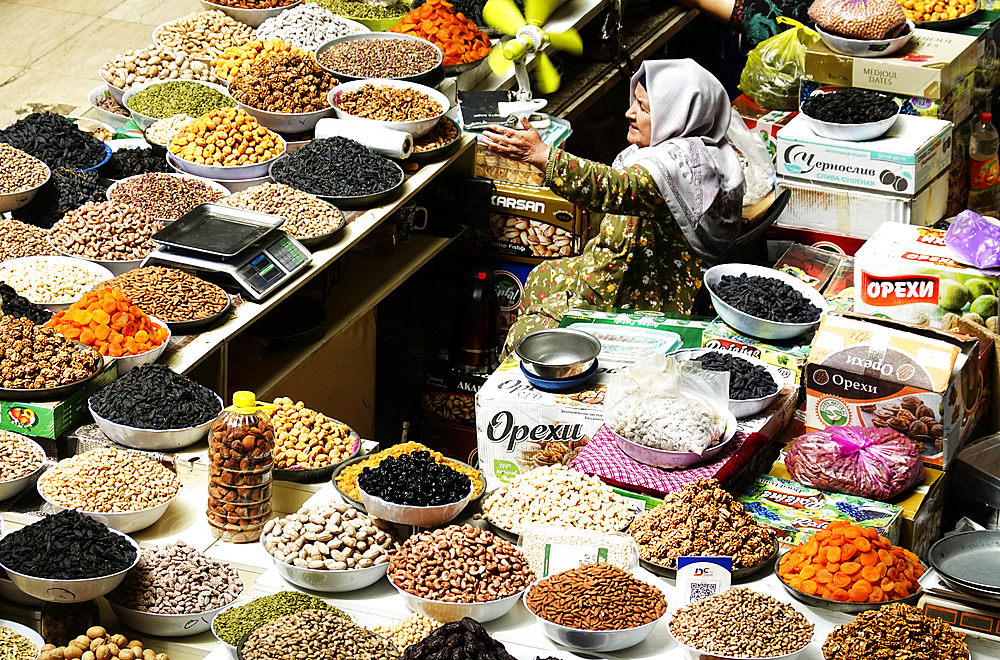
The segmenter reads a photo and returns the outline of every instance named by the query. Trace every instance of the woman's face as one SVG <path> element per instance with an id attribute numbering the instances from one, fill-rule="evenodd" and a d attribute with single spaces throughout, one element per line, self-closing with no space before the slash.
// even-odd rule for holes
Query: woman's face
<path id="1" fill-rule="evenodd" d="M 641 84 L 636 84 L 634 96 L 634 101 L 625 115 L 630 121 L 627 137 L 628 142 L 641 148 L 650 146 L 651 136 L 651 128 L 650 111 L 648 95 L 645 89 Z"/>

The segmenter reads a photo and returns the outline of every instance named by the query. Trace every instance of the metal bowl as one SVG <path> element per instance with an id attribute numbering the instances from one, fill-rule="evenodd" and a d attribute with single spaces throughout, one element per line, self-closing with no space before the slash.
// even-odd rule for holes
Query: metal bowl
<path id="1" fill-rule="evenodd" d="M 301 4 L 303 0 L 294 0 L 288 4 L 278 7 L 267 9 L 247 9 L 235 8 L 224 5 L 212 3 L 205 0 L 200 0 L 200 4 L 207 10 L 216 10 L 224 13 L 232 18 L 253 28 L 259 27 L 261 23 L 268 19 L 278 15 L 283 11 Z"/>
<path id="2" fill-rule="evenodd" d="M 819 34 L 824 43 L 835 52 L 852 56 L 866 58 L 885 57 L 903 48 L 914 35 L 916 27 L 913 21 L 906 19 L 906 27 L 903 34 L 895 38 L 870 40 L 844 37 L 827 32 L 818 25 L 814 28 Z"/>
<path id="3" fill-rule="evenodd" d="M 173 82 L 182 82 L 191 83 L 204 86 L 215 91 L 219 92 L 227 97 L 231 98 L 226 87 L 218 84 L 197 80 L 158 79 L 132 85 L 128 90 L 123 93 L 123 100 L 122 104 L 128 109 L 139 128 L 144 130 L 160 119 L 164 119 L 168 117 L 154 117 L 142 114 L 129 107 L 129 100 L 136 94 L 144 90 L 155 86 Z"/>
<path id="4" fill-rule="evenodd" d="M 223 196 L 227 196 L 231 194 L 228 188 L 217 182 L 210 179 L 179 173 L 175 174 L 167 173 L 155 173 L 166 176 L 197 181 L 222 194 Z M 145 174 L 139 174 L 117 180 L 109 186 L 106 192 L 106 198 L 110 201 L 115 202 L 113 196 L 120 183 L 145 176 Z M 164 222 L 172 222 L 177 218 L 156 218 Z"/>
<path id="5" fill-rule="evenodd" d="M 263 162 L 239 166 L 224 166 L 197 164 L 183 159 L 168 151 L 166 158 L 169 164 L 175 168 L 185 173 L 217 181 L 228 188 L 232 192 L 238 191 L 228 184 L 234 182 L 245 183 L 250 180 L 256 180 L 255 182 L 245 186 L 257 185 L 267 179 L 270 167 L 285 155 L 284 141 L 278 138 L 283 146 L 282 152 L 273 158 Z"/>
<path id="6" fill-rule="evenodd" d="M 312 483 L 329 479 L 338 466 L 359 456 L 362 450 L 362 445 L 359 435 L 351 428 L 348 436 L 354 439 L 354 448 L 349 458 L 320 468 L 298 469 L 285 469 L 273 468 L 273 480 L 304 483 Z M 344 424 L 336 420 L 330 420 L 337 424 Z"/>
<path id="7" fill-rule="evenodd" d="M 152 349 L 136 355 L 125 356 L 114 358 L 117 363 L 119 377 L 127 373 L 137 366 L 148 363 L 156 362 L 160 355 L 164 352 L 172 337 L 172 332 L 167 324 L 153 316 L 149 316 L 150 320 L 158 325 L 167 329 L 168 337 L 158 346 Z M 132 263 L 130 262 L 118 262 L 121 263 Z"/>
<path id="8" fill-rule="evenodd" d="M 394 583 L 390 577 L 389 582 L 400 594 L 409 610 L 423 614 L 443 623 L 461 620 L 465 617 L 470 617 L 482 623 L 495 620 L 503 616 L 515 607 L 527 588 L 512 596 L 492 601 L 469 603 L 460 603 L 440 601 L 423 598 L 407 592 Z"/>
<path id="9" fill-rule="evenodd" d="M 215 618 L 227 609 L 241 606 L 253 601 L 241 601 L 238 598 L 237 600 L 222 608 L 215 613 L 210 622 L 209 629 L 221 646 L 226 649 L 234 660 L 237 658 L 237 647 L 227 642 L 220 637 L 215 630 L 214 625 Z"/>
<path id="10" fill-rule="evenodd" d="M 199 425 L 183 429 L 171 429 L 165 430 L 136 428 L 116 423 L 102 417 L 93 410 L 90 400 L 88 399 L 88 410 L 98 426 L 111 440 L 123 446 L 146 451 L 175 451 L 194 444 L 205 438 L 215 418 Z M 225 406 L 221 398 L 216 395 L 218 400 L 220 413 Z"/>
<path id="11" fill-rule="evenodd" d="M 113 85 L 105 76 L 103 70 L 99 70 L 99 75 L 101 79 L 106 85 L 108 91 L 117 102 L 123 105 L 123 97 L 128 88 L 119 88 Z"/>
<path id="12" fill-rule="evenodd" d="M 731 574 L 733 580 L 747 580 L 761 572 L 768 567 L 770 562 L 778 556 L 780 549 L 776 536 L 773 540 L 773 550 L 765 560 L 756 565 L 734 569 Z M 672 568 L 644 559 L 640 559 L 640 566 L 652 573 L 659 576 L 676 579 L 677 568 Z"/>
<path id="13" fill-rule="evenodd" d="M 49 388 L 28 389 L 0 388 L 0 400 L 10 402 L 57 401 L 63 400 L 76 391 L 85 387 L 99 376 L 107 365 L 102 361 L 95 368 L 94 373 L 84 379 L 60 386 Z"/>
<path id="14" fill-rule="evenodd" d="M 97 100 L 106 95 L 114 97 L 110 90 L 110 86 L 105 83 L 93 89 L 88 95 L 88 100 L 101 121 L 116 129 L 120 128 L 129 121 L 129 117 L 110 112 L 100 107 L 96 104 Z"/>
<path id="15" fill-rule="evenodd" d="M 677 643 L 682 653 L 682 657 L 688 660 L 793 660 L 801 656 L 804 651 L 809 647 L 809 642 L 800 649 L 791 653 L 777 656 L 769 656 L 765 658 L 760 658 L 753 656 L 727 656 L 696 649 L 681 641 L 670 631 L 669 622 L 667 628 L 671 635 Z"/>
<path id="16" fill-rule="evenodd" d="M 477 69 L 485 63 L 488 59 L 488 57 L 483 57 L 481 59 L 471 62 L 454 65 L 442 65 L 443 73 L 445 77 L 454 77 L 467 72 Z"/>
<path id="17" fill-rule="evenodd" d="M 280 163 L 274 162 L 269 170 L 269 180 L 279 183 L 283 183 L 308 193 L 341 209 L 370 209 L 382 205 L 395 197 L 406 179 L 402 168 L 394 161 L 390 161 L 398 171 L 399 179 L 397 184 L 390 188 L 376 193 L 354 196 L 335 196 L 320 194 L 310 190 L 306 190 L 296 185 L 292 182 L 283 181 L 280 167 L 275 172 L 273 166 Z"/>
<path id="18" fill-rule="evenodd" d="M 769 268 L 745 264 L 723 264 L 710 268 L 704 275 L 703 282 L 708 288 L 714 308 L 724 322 L 739 332 L 749 336 L 767 340 L 782 340 L 794 338 L 816 328 L 829 308 L 828 303 L 816 290 L 791 275 Z M 787 323 L 772 321 L 752 316 L 740 311 L 723 301 L 713 289 L 713 285 L 717 284 L 724 275 L 738 276 L 742 273 L 777 279 L 789 285 L 801 293 L 822 311 L 817 321 L 809 323 Z"/>
<path id="19" fill-rule="evenodd" d="M 330 107 L 311 112 L 291 113 L 269 112 L 236 101 L 237 108 L 246 112 L 257 119 L 258 123 L 267 128 L 280 133 L 299 133 L 313 130 L 320 119 L 333 116 L 335 112 L 334 108 Z"/>
<path id="20" fill-rule="evenodd" d="M 39 160 L 46 169 L 47 175 L 43 182 L 33 187 L 26 190 L 16 192 L 0 194 L 0 214 L 19 209 L 29 203 L 35 196 L 40 189 L 50 181 L 51 177 L 51 169 L 43 162 Z"/>
<path id="21" fill-rule="evenodd" d="M 189 321 L 167 322 L 168 329 L 175 335 L 188 335 L 197 334 L 208 330 L 217 324 L 229 313 L 232 308 L 232 298 L 226 293 L 226 305 L 222 310 L 214 314 L 204 318 Z"/>
<path id="22" fill-rule="evenodd" d="M 45 643 L 45 641 L 40 634 L 28 627 L 12 621 L 0 619 L 0 628 L 6 628 L 26 639 L 33 644 L 40 650 Z"/>
<path id="23" fill-rule="evenodd" d="M 359 486 L 359 490 L 367 512 L 370 516 L 398 524 L 427 528 L 437 527 L 447 524 L 461 513 L 472 498 L 474 489 L 470 481 L 470 492 L 459 501 L 447 504 L 434 506 L 417 506 L 396 504 L 370 494 L 365 491 Z"/>
<path id="24" fill-rule="evenodd" d="M 166 502 L 140 511 L 115 513 L 107 512 L 95 512 L 76 509 L 82 514 L 98 521 L 112 529 L 126 534 L 142 530 L 156 523 L 165 513 L 167 509 L 180 493 L 179 488 L 177 493 Z M 43 474 L 36 483 L 36 489 L 41 497 L 56 513 L 64 511 L 70 508 L 57 504 L 42 495 L 39 485 L 44 476 Z"/>
<path id="25" fill-rule="evenodd" d="M 897 112 L 889 118 L 874 122 L 858 123 L 836 123 L 818 120 L 810 116 L 803 110 L 801 114 L 809 128 L 817 135 L 835 140 L 854 142 L 872 140 L 880 137 L 890 130 L 899 116 L 901 107 L 898 100 L 893 99 L 897 106 Z M 812 96 L 828 93 L 839 93 L 817 91 Z"/>
<path id="26" fill-rule="evenodd" d="M 0 563 L 0 569 L 4 570 L 16 587 L 28 595 L 43 601 L 65 603 L 84 602 L 109 593 L 123 581 L 127 573 L 138 563 L 141 553 L 137 542 L 121 531 L 112 528 L 110 531 L 123 537 L 134 547 L 135 559 L 127 568 L 110 575 L 94 578 L 63 580 L 35 577 L 13 571 Z"/>
<path id="27" fill-rule="evenodd" d="M 517 545 L 523 530 L 515 530 L 502 527 L 491 519 L 486 513 L 482 513 L 480 518 L 487 523 L 488 528 L 494 535 L 510 542 L 515 545 Z M 617 531 L 621 533 L 626 533 L 637 516 L 633 514 L 633 517 Z M 493 490 L 486 494 L 486 498 L 491 496 L 497 491 Z M 551 523 L 555 525 L 560 523 Z"/>
<path id="28" fill-rule="evenodd" d="M 20 434 L 15 434 L 30 442 L 39 458 L 37 466 L 28 474 L 18 478 L 5 481 L 0 481 L 0 501 L 14 497 L 27 488 L 40 473 L 44 468 L 46 453 L 44 449 L 36 442 L 27 437 Z M 3 530 L 2 518 L 0 518 L 0 534 Z"/>
<path id="29" fill-rule="evenodd" d="M 915 606 L 924 593 L 922 589 L 907 597 L 873 603 L 840 602 L 805 593 L 790 586 L 778 573 L 780 562 L 776 562 L 774 568 L 774 574 L 788 593 L 801 602 L 811 607 L 822 608 L 844 613 L 855 614 L 866 611 L 878 609 L 885 605 L 903 603 Z"/>
<path id="30" fill-rule="evenodd" d="M 515 351 L 526 370 L 543 379 L 552 380 L 574 377 L 586 372 L 600 353 L 601 345 L 598 338 L 583 332 L 561 328 L 539 330 L 526 334 L 516 342 Z"/>
<path id="31" fill-rule="evenodd" d="M 130 628 L 148 635 L 164 637 L 184 637 L 202 633 L 208 631 L 215 616 L 229 605 L 199 613 L 181 614 L 163 614 L 139 611 L 122 606 L 108 598 L 109 605 L 121 623 Z"/>
<path id="32" fill-rule="evenodd" d="M 337 37 L 320 45 L 314 52 L 314 58 L 318 65 L 342 82 L 359 81 L 366 78 L 346 74 L 327 67 L 319 61 L 319 56 L 331 48 L 347 42 L 359 40 L 379 40 L 388 39 L 408 41 L 416 41 L 423 45 L 431 45 L 436 51 L 436 60 L 434 65 L 426 71 L 414 75 L 396 78 L 376 78 L 381 81 L 394 80 L 411 82 L 426 85 L 435 85 L 440 82 L 443 77 L 441 66 L 444 54 L 435 44 L 421 38 L 405 34 L 390 32 L 375 31 L 371 32 L 345 35 Z M 362 19 L 344 16 L 347 18 L 363 24 L 374 30 L 384 28 L 376 28 Z M 399 23 L 402 17 L 395 19 L 384 19 L 383 22 L 392 21 L 385 29 Z"/>
<path id="33" fill-rule="evenodd" d="M 750 399 L 729 399 L 729 409 L 739 420 L 751 417 L 766 409 L 778 396 L 782 390 L 782 380 L 779 373 L 778 368 L 751 356 L 733 353 L 733 357 L 739 357 L 754 365 L 764 367 L 775 382 L 776 386 L 775 392 L 767 396 Z M 679 360 L 690 360 L 708 353 L 726 353 L 726 349 L 695 348 L 697 349 L 683 349 L 667 354 Z"/>
<path id="34" fill-rule="evenodd" d="M 457 129 L 457 133 L 455 139 L 445 145 L 431 149 L 418 152 L 414 151 L 406 160 L 409 162 L 421 163 L 438 161 L 448 157 L 453 153 L 456 147 L 460 144 L 462 135 L 462 129 L 458 121 L 445 115 L 439 122 L 451 122 Z"/>
<path id="35" fill-rule="evenodd" d="M 28 606 L 39 610 L 44 601 L 27 594 L 22 591 L 9 579 L 4 571 L 0 568 L 0 598 L 15 603 Z"/>
<path id="36" fill-rule="evenodd" d="M 143 259 L 119 261 L 107 260 L 91 259 L 69 253 L 52 244 L 50 238 L 50 246 L 59 253 L 63 257 L 93 264 L 101 267 L 110 272 L 112 276 L 104 279 L 112 279 L 112 278 L 138 268 L 142 265 Z M 60 309 L 55 309 L 49 304 L 42 303 L 43 306 L 53 311 L 60 311 Z M 61 309 L 68 309 L 73 303 L 59 305 Z"/>
<path id="37" fill-rule="evenodd" d="M 619 448 L 627 455 L 637 461 L 646 465 L 670 469 L 688 468 L 712 461 L 729 443 L 735 436 L 738 426 L 735 415 L 727 409 L 723 416 L 727 419 L 725 430 L 719 443 L 704 450 L 702 454 L 691 452 L 666 451 L 649 447 L 635 443 L 623 437 L 609 427 L 610 431 L 614 437 Z"/>
<path id="38" fill-rule="evenodd" d="M 634 646 L 644 641 L 667 613 L 666 611 L 658 618 L 641 626 L 620 630 L 589 630 L 567 627 L 551 622 L 532 611 L 525 602 L 525 607 L 535 618 L 546 637 L 561 645 L 578 650 L 596 653 L 617 651 Z"/>
<path id="39" fill-rule="evenodd" d="M 279 561 L 268 553 L 279 575 L 288 582 L 303 589 L 326 593 L 355 591 L 373 585 L 386 575 L 388 567 L 388 561 L 371 567 L 342 570 L 328 570 L 303 568 Z M 263 533 L 260 537 L 260 544 L 266 553 L 265 537 Z"/>
<path id="40" fill-rule="evenodd" d="M 363 79 L 342 83 L 330 90 L 327 95 L 328 102 L 333 108 L 338 119 L 354 124 L 360 127 L 379 127 L 409 133 L 414 139 L 418 138 L 431 131 L 438 122 L 450 108 L 450 102 L 444 94 L 431 87 L 403 80 L 387 79 Z M 412 121 L 384 121 L 362 118 L 350 114 L 340 109 L 340 99 L 343 94 L 357 90 L 364 86 L 370 84 L 378 87 L 386 86 L 402 89 L 411 89 L 427 95 L 441 106 L 441 112 L 430 118 Z"/>
<path id="41" fill-rule="evenodd" d="M 947 19 L 915 22 L 916 27 L 923 29 L 939 30 L 953 32 L 958 32 L 978 19 L 978 15 L 982 9 L 982 3 L 977 1 L 975 9 L 970 13 L 951 19 Z"/>

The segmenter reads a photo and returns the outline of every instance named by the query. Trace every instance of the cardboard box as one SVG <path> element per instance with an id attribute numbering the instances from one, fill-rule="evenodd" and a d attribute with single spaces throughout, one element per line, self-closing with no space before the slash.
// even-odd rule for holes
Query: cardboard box
<path id="1" fill-rule="evenodd" d="M 942 316 L 948 313 L 961 314 L 972 310 L 987 318 L 997 314 L 996 297 L 1000 283 L 999 278 L 952 260 L 950 250 L 944 243 L 945 231 L 890 223 L 885 223 L 857 253 L 855 267 L 855 311 L 866 314 L 881 315 L 894 319 L 942 328 Z"/>
<path id="2" fill-rule="evenodd" d="M 772 162 L 776 162 L 777 154 L 777 132 L 799 113 L 795 111 L 779 111 L 763 109 L 743 93 L 732 102 L 732 108 L 738 112 L 748 128 L 761 138 L 772 158 Z"/>
<path id="3" fill-rule="evenodd" d="M 765 232 L 764 239 L 766 243 L 768 261 L 776 261 L 792 244 L 797 243 L 848 256 L 854 256 L 857 250 L 863 246 L 865 240 L 830 232 L 825 232 L 812 229 L 788 227 L 781 225 L 779 216 L 779 221 Z"/>
<path id="4" fill-rule="evenodd" d="M 523 186 L 498 182 L 492 199 L 489 228 L 466 232 L 461 239 L 481 249 L 509 260 L 533 265 L 545 260 L 577 255 L 589 237 L 588 214 L 578 207 L 544 187 Z"/>
<path id="5" fill-rule="evenodd" d="M 977 56 L 976 38 L 942 31 L 918 29 L 905 47 L 891 56 L 876 58 L 858 58 L 833 52 L 821 40 L 817 40 L 805 53 L 805 75 L 818 83 L 883 91 L 895 94 L 936 99 L 946 98 L 976 68 Z"/>
<path id="6" fill-rule="evenodd" d="M 946 216 L 949 191 L 949 176 L 946 170 L 914 196 L 859 190 L 844 186 L 806 181 L 783 175 L 777 178 L 778 191 L 788 190 L 792 193 L 778 221 L 782 226 L 842 234 L 867 240 L 883 223 L 896 223 L 929 226 Z"/>
<path id="7" fill-rule="evenodd" d="M 876 191 L 912 198 L 947 169 L 951 161 L 952 123 L 941 120 L 901 114 L 887 133 L 881 138 L 864 142 L 849 142 L 820 137 L 811 130 L 802 115 L 796 118 L 778 132 L 777 174 L 801 180 L 841 185 L 857 189 Z"/>
<path id="8" fill-rule="evenodd" d="M 973 103 L 973 91 L 975 83 L 975 73 L 971 73 L 962 80 L 943 98 L 929 98 L 909 95 L 889 94 L 900 103 L 902 114 L 926 117 L 950 121 L 954 123 L 960 123 L 969 117 L 977 106 Z M 817 91 L 833 91 L 844 88 L 838 85 L 822 84 L 804 77 L 800 86 L 800 101 L 804 101 Z"/>
<path id="9" fill-rule="evenodd" d="M 977 13 L 975 22 L 958 33 L 976 39 L 977 64 L 974 75 L 975 79 L 973 101 L 975 107 L 983 107 L 994 89 L 1000 86 L 1000 67 L 998 67 L 998 42 L 1000 42 L 1000 11 L 995 8 L 987 8 L 984 2 L 981 6 L 981 11 Z"/>
<path id="10" fill-rule="evenodd" d="M 789 369 L 794 375 L 794 382 L 798 384 L 809 353 L 812 335 L 808 334 L 796 339 L 796 343 L 787 343 L 779 344 L 766 342 L 741 335 L 718 317 L 710 323 L 703 333 L 702 347 L 731 351 L 740 354 L 745 354 L 775 366 Z"/>
<path id="11" fill-rule="evenodd" d="M 571 308 L 564 315 L 559 327 L 566 327 L 575 323 L 588 323 L 611 324 L 617 326 L 644 328 L 676 333 L 682 338 L 682 348 L 696 348 L 701 346 L 703 331 L 711 324 L 711 319 L 651 311 L 616 309 L 618 308 L 594 309 Z"/>
<path id="12" fill-rule="evenodd" d="M 873 317 L 828 315 L 823 319 L 815 337 L 806 368 L 807 406 L 806 428 L 810 431 L 833 425 L 847 426 L 890 427 L 925 445 L 924 463 L 946 468 L 972 431 L 988 404 L 980 399 L 982 384 L 979 342 L 974 338 Z"/>
<path id="13" fill-rule="evenodd" d="M 427 367 L 421 402 L 421 409 L 425 416 L 468 427 L 475 428 L 475 395 L 487 380 L 488 374 L 465 373 L 442 360 L 435 360 Z"/>
<path id="14" fill-rule="evenodd" d="M 791 548 L 807 541 L 814 533 L 827 527 L 833 521 L 847 521 L 863 527 L 874 527 L 894 544 L 898 543 L 902 521 L 902 507 L 855 496 L 818 490 L 769 474 L 758 476 L 755 482 L 738 497 L 746 510 L 760 523 L 774 528 L 782 547 Z"/>
<path id="15" fill-rule="evenodd" d="M 544 172 L 529 164 L 511 160 L 490 151 L 481 139 L 477 139 L 475 151 L 475 176 L 497 181 L 528 186 L 542 186 L 544 179 Z M 555 117 L 549 117 L 550 126 L 539 130 L 540 134 L 545 144 L 557 148 L 564 144 L 573 131 L 569 121 Z M 468 131 L 480 135 L 482 131 Z"/>
<path id="16" fill-rule="evenodd" d="M 62 401 L 50 402 L 16 402 L 0 401 L 0 429 L 31 436 L 55 439 L 62 435 L 81 419 L 87 410 L 87 402 L 91 394 L 114 380 L 117 376 L 117 362 L 112 360 L 94 380 Z"/>

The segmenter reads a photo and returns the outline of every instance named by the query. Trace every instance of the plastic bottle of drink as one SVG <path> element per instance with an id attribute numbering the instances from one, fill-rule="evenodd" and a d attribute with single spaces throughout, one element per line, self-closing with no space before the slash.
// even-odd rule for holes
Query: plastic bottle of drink
<path id="1" fill-rule="evenodd" d="M 970 140 L 970 191 L 968 201 L 968 208 L 984 216 L 1000 217 L 1000 161 L 998 161 L 998 147 L 1000 147 L 1000 137 L 992 122 L 992 114 L 984 111 L 980 116 L 980 121 L 975 127 Z"/>

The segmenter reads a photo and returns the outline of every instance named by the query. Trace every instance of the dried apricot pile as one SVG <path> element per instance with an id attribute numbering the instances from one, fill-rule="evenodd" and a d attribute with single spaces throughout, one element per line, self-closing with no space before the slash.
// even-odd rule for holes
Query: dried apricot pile
<path id="1" fill-rule="evenodd" d="M 393 32 L 407 34 L 425 39 L 437 45 L 444 53 L 443 65 L 447 66 L 478 61 L 489 55 L 490 49 L 490 39 L 473 21 L 454 9 L 453 5 L 445 0 L 427 0 L 424 4 L 406 14 L 399 24 L 389 29 Z"/>
<path id="2" fill-rule="evenodd" d="M 103 355 L 117 357 L 140 354 L 160 346 L 169 336 L 168 330 L 155 323 L 118 289 L 105 288 L 88 293 L 66 310 L 57 312 L 46 325 L 54 328 L 65 337 L 94 347 Z"/>
<path id="3" fill-rule="evenodd" d="M 875 603 L 907 597 L 919 590 L 918 578 L 925 572 L 916 555 L 903 548 L 894 546 L 874 528 L 864 528 L 841 521 L 832 523 L 825 529 L 814 534 L 810 540 L 787 553 L 779 562 L 778 574 L 786 584 L 804 593 L 840 602 Z"/>

